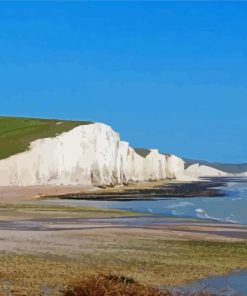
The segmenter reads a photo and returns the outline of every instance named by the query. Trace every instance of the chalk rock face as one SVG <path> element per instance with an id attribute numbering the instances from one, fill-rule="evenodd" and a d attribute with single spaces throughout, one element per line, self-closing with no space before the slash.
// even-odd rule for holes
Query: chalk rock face
<path id="1" fill-rule="evenodd" d="M 172 179 L 184 180 L 185 179 L 184 168 L 184 161 L 180 158 L 174 155 L 170 154 L 171 155 L 166 155 L 167 164 L 166 169 L 166 174 L 167 178 Z"/>
<path id="2" fill-rule="evenodd" d="M 217 169 L 210 167 L 211 166 L 199 165 L 198 163 L 190 166 L 185 170 L 185 174 L 191 177 L 214 177 L 225 176 L 229 175 L 227 173 Z"/>
<path id="3" fill-rule="evenodd" d="M 236 174 L 236 176 L 243 177 L 247 177 L 247 172 L 243 172 L 243 173 Z"/>
<path id="4" fill-rule="evenodd" d="M 163 155 L 153 148 L 145 158 L 136 153 L 134 149 L 126 142 L 120 140 L 119 134 L 114 131 L 111 127 L 101 123 L 95 123 L 87 125 L 82 125 L 53 138 L 47 138 L 38 140 L 31 143 L 29 150 L 12 156 L 6 159 L 0 160 L 0 186 L 21 186 L 44 185 L 113 185 L 150 180 L 159 180 L 167 178 L 177 179 L 181 178 L 184 172 L 184 164 L 183 160 L 173 155 Z"/>

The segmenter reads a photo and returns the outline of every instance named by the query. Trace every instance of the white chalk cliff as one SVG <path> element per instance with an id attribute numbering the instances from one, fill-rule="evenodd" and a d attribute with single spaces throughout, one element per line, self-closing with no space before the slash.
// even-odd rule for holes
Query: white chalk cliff
<path id="1" fill-rule="evenodd" d="M 209 166 L 203 165 L 199 165 L 198 163 L 190 166 L 185 170 L 185 174 L 188 176 L 196 178 L 203 177 L 217 177 L 230 175 L 227 173 Z"/>
<path id="2" fill-rule="evenodd" d="M 243 173 L 236 174 L 236 176 L 243 177 L 247 177 L 247 172 L 243 172 Z"/>
<path id="3" fill-rule="evenodd" d="M 182 159 L 172 155 L 165 155 L 161 154 L 155 149 L 151 149 L 149 154 L 145 158 L 136 153 L 134 149 L 126 142 L 120 140 L 119 134 L 114 131 L 111 127 L 101 123 L 94 123 L 92 124 L 79 126 L 69 131 L 52 138 L 46 138 L 37 140 L 31 143 L 27 151 L 9 157 L 0 161 L 0 186 L 22 186 L 45 185 L 115 185 L 141 181 L 166 179 L 166 178 L 182 180 L 186 179 L 184 172 L 184 163 Z"/>

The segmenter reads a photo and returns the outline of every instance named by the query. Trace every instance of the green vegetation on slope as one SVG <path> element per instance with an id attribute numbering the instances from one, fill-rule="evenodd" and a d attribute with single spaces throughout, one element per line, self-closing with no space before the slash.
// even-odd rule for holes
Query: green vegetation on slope
<path id="1" fill-rule="evenodd" d="M 247 267 L 246 257 L 247 253 L 247 246 L 245 242 L 238 242 L 232 243 L 228 242 L 192 241 L 169 241 L 130 234 L 112 236 L 102 229 L 102 235 L 85 232 L 78 234 L 71 234 L 70 239 L 74 241 L 76 237 L 81 240 L 80 253 L 73 248 L 64 255 L 57 249 L 57 255 L 51 254 L 50 250 L 42 254 L 42 252 L 34 254 L 25 250 L 24 255 L 5 252 L 0 252 L 0 275 L 4 282 L 0 282 L 0 289 L 11 290 L 12 295 L 25 295 L 32 296 L 43 295 L 42 290 L 53 290 L 52 295 L 62 295 L 57 291 L 79 282 L 82 278 L 102 274 L 119 275 L 133 279 L 143 285 L 166 286 L 178 286 L 199 279 L 214 275 L 225 274 L 233 270 Z M 40 238 L 40 249 L 44 248 L 45 242 Z"/>
<path id="2" fill-rule="evenodd" d="M 149 149 L 143 148 L 134 148 L 135 152 L 144 158 L 146 158 L 147 155 L 149 155 L 150 151 Z"/>
<path id="3" fill-rule="evenodd" d="M 30 143 L 38 139 L 50 137 L 53 137 L 64 132 L 66 132 L 80 125 L 86 124 L 90 124 L 92 122 L 74 121 L 57 120 L 39 119 L 28 118 L 8 117 L 0 117 L 0 159 L 6 158 L 17 153 L 23 152 L 29 148 Z"/>

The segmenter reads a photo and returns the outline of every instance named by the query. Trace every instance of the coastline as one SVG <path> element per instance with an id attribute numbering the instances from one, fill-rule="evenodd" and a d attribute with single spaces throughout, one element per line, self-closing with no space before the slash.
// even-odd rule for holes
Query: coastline
<path id="1" fill-rule="evenodd" d="M 30 186 L 0 186 L 0 203 L 9 203 L 13 202 L 34 200 L 53 197 L 65 199 L 85 199 L 114 200 L 149 199 L 157 197 L 195 197 L 193 196 L 205 197 L 224 196 L 223 192 L 216 188 L 219 187 L 224 186 L 226 179 L 231 178 L 219 177 L 212 178 L 207 178 L 194 181 L 184 181 L 167 179 L 154 181 L 137 182 L 119 186 L 103 186 L 81 185 L 68 185 L 54 186 L 50 185 Z"/>
<path id="2" fill-rule="evenodd" d="M 247 268 L 247 263 L 244 259 L 247 255 L 246 240 L 219 233 L 231 229 L 232 233 L 238 230 L 244 231 L 240 226 L 222 225 L 216 224 L 180 223 L 140 227 L 126 227 L 122 221 L 116 225 L 113 221 L 107 218 L 94 219 L 90 218 L 81 219 L 82 213 L 77 218 L 57 218 L 64 215 L 64 211 L 60 207 L 54 218 L 30 219 L 25 209 L 26 219 L 21 221 L 0 222 L 0 235 L 1 239 L 0 250 L 1 268 L 0 290 L 10 288 L 14 295 L 33 296 L 42 295 L 41 291 L 45 289 L 54 291 L 50 295 L 60 295 L 60 291 L 79 279 L 77 275 L 106 274 L 122 275 L 131 278 L 143 284 L 154 286 L 168 286 L 172 287 L 186 284 L 209 276 L 226 274 L 233 270 Z M 69 216 L 73 216 L 72 211 Z"/>
<path id="3" fill-rule="evenodd" d="M 124 186 L 112 187 L 99 188 L 92 190 L 85 190 L 80 192 L 70 193 L 65 193 L 60 195 L 52 196 L 44 196 L 41 198 L 48 198 L 57 197 L 61 199 L 90 200 L 107 200 L 116 201 L 145 200 L 149 200 L 154 198 L 191 197 L 206 197 L 225 196 L 224 192 L 217 188 L 225 185 L 224 180 L 217 180 L 209 181 L 205 180 L 191 181 L 187 181 L 165 180 L 149 182 L 139 183 L 132 183 Z"/>
<path id="4" fill-rule="evenodd" d="M 71 185 L 69 186 L 14 186 L 13 187 L 9 186 L 0 187 L 0 203 L 9 203 L 21 201 L 25 201 L 36 200 L 42 197 L 51 195 L 54 196 L 59 196 L 65 194 L 69 194 L 78 193 L 86 191 L 95 190 L 96 188 L 92 186 L 80 185 L 76 186 L 78 185 L 73 186 Z"/>
<path id="5" fill-rule="evenodd" d="M 117 193 L 126 192 L 129 190 L 138 189 L 150 189 L 164 184 L 175 183 L 180 183 L 172 180 L 159 180 L 161 181 L 143 182 L 133 183 L 126 185 L 111 187 L 101 187 L 86 185 L 75 185 L 53 186 L 49 185 L 31 186 L 0 186 L 0 203 L 5 203 L 23 201 L 37 200 L 37 199 L 49 197 L 64 197 L 75 194 L 89 195 L 93 192 L 97 192 L 97 194 Z"/>
<path id="6" fill-rule="evenodd" d="M 73 187 L 52 187 L 10 188 L 0 188 L 7 193 L 5 198 L 0 201 L 0 250 L 1 268 L 0 291 L 7 288 L 17 293 L 12 295 L 26 295 L 31 296 L 42 295 L 42 290 L 52 290 L 51 295 L 61 295 L 60 291 L 78 279 L 78 272 L 82 275 L 96 274 L 100 272 L 106 274 L 118 274 L 132 278 L 143 284 L 152 286 L 161 285 L 174 287 L 213 275 L 222 275 L 239 268 L 247 268 L 246 258 L 247 254 L 247 226 L 227 223 L 219 223 L 194 219 L 169 218 L 118 210 L 102 209 L 94 207 L 80 206 L 43 204 L 39 202 L 46 198 L 46 194 L 55 192 L 54 197 L 67 198 L 68 194 L 73 196 L 84 193 L 89 198 L 96 194 L 96 201 L 105 196 L 125 198 L 136 192 L 136 198 L 140 198 L 144 190 L 148 198 L 153 198 L 152 192 L 159 194 L 160 190 L 164 190 L 168 193 L 177 188 L 173 193 L 191 195 L 204 188 L 204 195 L 208 189 L 213 193 L 216 185 L 225 184 L 223 179 L 211 183 L 203 181 L 196 183 L 171 181 L 164 181 L 132 184 L 115 188 Z M 24 286 L 22 278 L 27 279 Z M 12 195 L 11 201 L 6 197 Z"/>

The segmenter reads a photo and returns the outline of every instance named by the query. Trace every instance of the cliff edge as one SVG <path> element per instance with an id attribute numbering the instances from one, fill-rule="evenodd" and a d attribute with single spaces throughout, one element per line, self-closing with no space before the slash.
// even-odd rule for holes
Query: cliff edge
<path id="1" fill-rule="evenodd" d="M 120 140 L 119 134 L 114 131 L 111 127 L 102 123 L 88 123 L 85 125 L 79 125 L 74 127 L 70 130 L 55 136 L 39 139 L 32 142 L 27 150 L 10 156 L 0 160 L 0 186 L 24 186 L 47 185 L 119 185 L 134 182 L 168 179 L 173 179 L 182 180 L 186 179 L 184 172 L 184 161 L 174 155 L 163 155 L 156 149 L 150 149 L 150 153 L 145 157 L 140 155 L 126 142 Z"/>
<path id="2" fill-rule="evenodd" d="M 227 173 L 212 167 L 204 165 L 200 165 L 199 163 L 189 166 L 185 171 L 185 174 L 190 177 L 200 178 L 201 177 L 218 177 L 229 176 L 232 175 Z"/>

